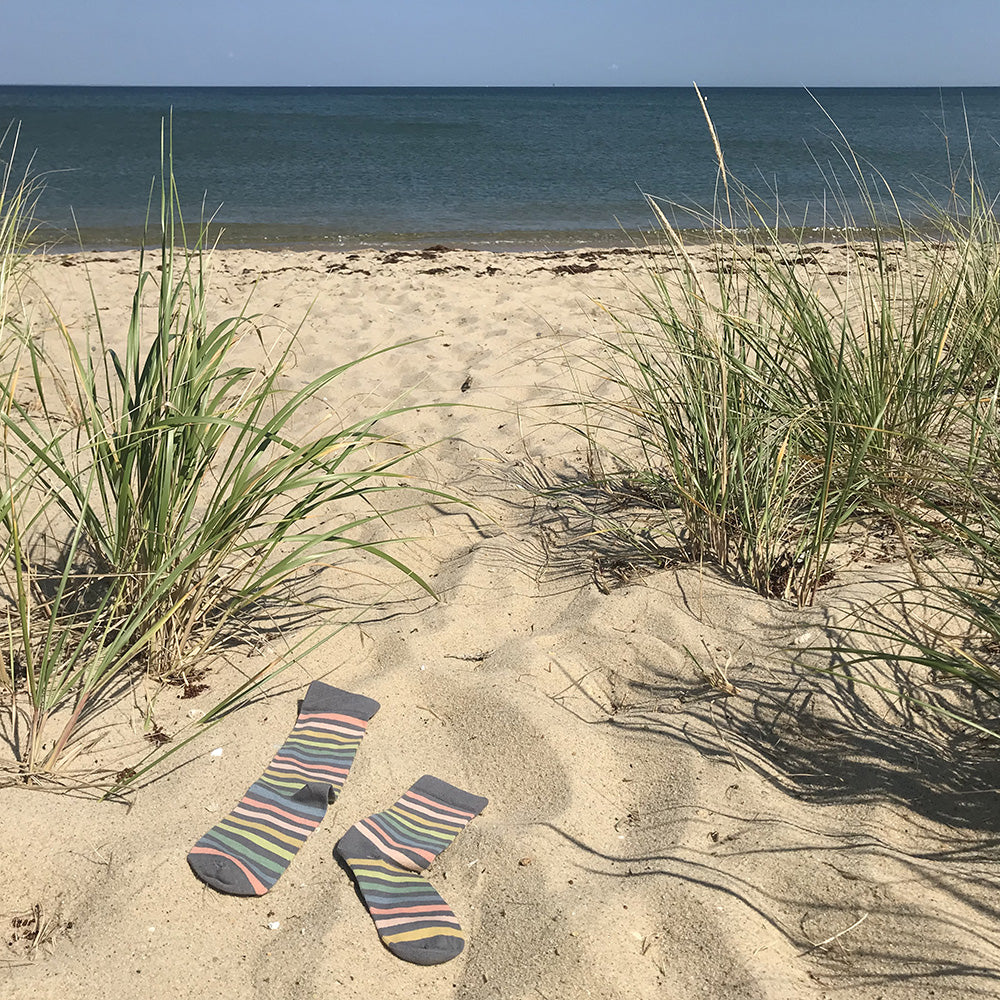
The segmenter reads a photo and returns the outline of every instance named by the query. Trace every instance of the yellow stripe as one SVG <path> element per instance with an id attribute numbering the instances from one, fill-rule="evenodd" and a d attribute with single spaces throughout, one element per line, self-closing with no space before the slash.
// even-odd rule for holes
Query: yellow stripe
<path id="1" fill-rule="evenodd" d="M 260 780 L 268 787 L 298 791 L 307 783 L 311 782 L 319 784 L 331 784 L 333 779 L 316 777 L 312 778 L 302 775 L 289 775 L 288 771 L 273 770 L 269 767 L 263 774 Z"/>
<path id="2" fill-rule="evenodd" d="M 274 847 L 272 840 L 276 839 L 294 847 L 301 846 L 306 836 L 305 832 L 299 837 L 292 836 L 268 825 L 254 822 L 238 817 L 229 816 L 220 822 L 220 826 L 233 832 L 246 836 L 250 839 L 265 846 Z M 247 832 L 249 830 L 258 830 L 266 835 L 267 841 L 260 840 Z"/>
<path id="3" fill-rule="evenodd" d="M 362 870 L 377 869 L 389 874 L 403 874 L 405 870 L 398 865 L 391 861 L 379 859 L 364 858 L 358 859 L 350 858 L 346 861 L 353 867 Z M 412 873 L 405 873 L 414 877 L 419 878 L 421 882 L 425 881 L 423 878 Z"/>
<path id="4" fill-rule="evenodd" d="M 286 740 L 285 745 L 305 744 L 325 746 L 331 743 L 346 746 L 352 744 L 360 744 L 362 734 L 347 734 L 333 733 L 325 730 L 304 728 L 298 730 Z M 316 744 L 311 744 L 310 741 L 316 741 Z"/>
<path id="5" fill-rule="evenodd" d="M 430 884 L 421 876 L 404 873 L 401 869 L 389 870 L 372 869 L 365 861 L 357 859 L 347 859 L 358 878 L 368 877 L 376 880 L 407 885 L 420 886 L 425 888 Z"/>
<path id="6" fill-rule="evenodd" d="M 397 805 L 390 813 L 396 820 L 416 833 L 422 833 L 434 831 L 441 831 L 453 839 L 463 830 L 463 825 L 452 825 L 435 822 L 419 813 L 409 811 Z M 407 822 L 408 817 L 413 822 Z"/>
<path id="7" fill-rule="evenodd" d="M 382 935 L 383 940 L 388 943 L 394 943 L 421 940 L 438 936 L 455 938 L 464 942 L 466 938 L 463 932 L 444 926 L 412 930 L 389 935 Z"/>

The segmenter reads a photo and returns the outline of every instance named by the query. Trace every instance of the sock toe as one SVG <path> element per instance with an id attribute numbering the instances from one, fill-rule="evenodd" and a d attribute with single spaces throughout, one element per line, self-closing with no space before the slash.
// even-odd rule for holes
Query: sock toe
<path id="1" fill-rule="evenodd" d="M 188 863 L 195 875 L 202 881 L 218 891 L 229 895 L 246 896 L 254 896 L 262 894 L 255 889 L 247 875 L 233 860 L 218 853 L 203 853 L 193 850 L 187 857 Z"/>
<path id="2" fill-rule="evenodd" d="M 402 960 L 412 963 L 426 966 L 442 964 L 456 958 L 465 948 L 465 938 L 449 935 L 436 935 L 418 942 L 393 942 L 382 940 L 389 951 Z"/>

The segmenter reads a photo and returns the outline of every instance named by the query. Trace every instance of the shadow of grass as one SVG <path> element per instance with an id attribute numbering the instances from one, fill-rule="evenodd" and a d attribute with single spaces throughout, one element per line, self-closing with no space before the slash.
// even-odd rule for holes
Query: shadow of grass
<path id="1" fill-rule="evenodd" d="M 793 668 L 782 672 L 750 661 L 728 673 L 733 694 L 707 683 L 695 688 L 648 667 L 648 680 L 629 682 L 636 705 L 615 715 L 607 725 L 626 730 L 641 730 L 685 742 L 705 757 L 751 769 L 783 793 L 814 804 L 889 803 L 943 825 L 1000 836 L 1000 764 L 985 740 L 970 739 L 967 727 L 927 712 L 880 688 L 904 689 L 910 680 L 899 670 L 891 678 L 866 676 L 858 668 L 835 664 L 828 674 Z M 991 705 L 973 702 L 972 709 L 984 714 Z M 975 850 L 999 849 L 1000 839 Z M 967 849 L 950 847 L 941 858 Z"/>
<path id="2" fill-rule="evenodd" d="M 899 988 L 889 993 L 850 992 L 848 996 L 931 996 L 935 989 L 947 990 L 947 995 L 993 997 L 1000 964 L 1000 940 L 996 935 L 996 909 L 984 901 L 996 891 L 992 872 L 935 874 L 934 866 L 893 855 L 893 860 L 913 876 L 960 897 L 972 913 L 966 921 L 930 908 L 917 912 L 910 904 L 881 900 L 876 906 L 860 897 L 826 902 L 811 898 L 803 883 L 765 881 L 765 877 L 731 872 L 729 862 L 745 858 L 746 852 L 730 851 L 725 857 L 680 846 L 669 852 L 656 851 L 615 854 L 603 851 L 553 824 L 543 824 L 587 858 L 579 867 L 597 878 L 626 879 L 669 900 L 673 893 L 678 905 L 670 909 L 675 919 L 683 919 L 685 894 L 670 888 L 681 885 L 698 895 L 703 890 L 712 901 L 725 896 L 747 910 L 781 937 L 796 953 L 790 961 L 802 964 L 809 978 L 842 990 Z M 845 850 L 818 830 L 797 829 L 801 846 L 768 851 L 771 855 L 786 854 L 782 864 L 806 864 L 806 859 L 836 868 L 834 862 Z M 876 854 L 889 849 L 872 840 L 852 845 L 852 853 Z M 837 933 L 827 935 L 816 928 L 841 928 Z M 727 946 L 722 940 L 706 945 L 721 950 Z M 932 991 L 924 995 L 910 992 L 922 986 Z M 966 939 L 960 944 L 954 941 L 957 934 Z"/>

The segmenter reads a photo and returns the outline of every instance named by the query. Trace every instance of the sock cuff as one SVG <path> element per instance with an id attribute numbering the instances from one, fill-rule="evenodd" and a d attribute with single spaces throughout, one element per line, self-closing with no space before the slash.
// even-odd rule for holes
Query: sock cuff
<path id="1" fill-rule="evenodd" d="M 346 691 L 317 680 L 310 684 L 301 704 L 300 713 L 334 713 L 343 714 L 367 723 L 380 708 L 380 703 L 371 698 Z"/>
<path id="2" fill-rule="evenodd" d="M 411 786 L 410 792 L 429 797 L 445 805 L 470 814 L 474 817 L 483 811 L 488 803 L 488 799 L 463 790 L 431 775 L 424 775 Z"/>

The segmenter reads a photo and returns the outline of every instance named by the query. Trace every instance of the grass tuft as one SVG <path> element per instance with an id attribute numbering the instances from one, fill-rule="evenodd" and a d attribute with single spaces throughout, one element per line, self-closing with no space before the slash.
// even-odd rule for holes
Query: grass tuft
<path id="1" fill-rule="evenodd" d="M 12 741 L 21 775 L 31 781 L 65 775 L 93 738 L 95 719 L 138 680 L 181 681 L 214 649 L 237 640 L 276 597 L 308 613 L 296 584 L 310 571 L 336 563 L 339 553 L 364 554 L 385 564 L 430 593 L 428 583 L 391 551 L 394 538 L 385 520 L 399 504 L 415 502 L 403 465 L 414 452 L 380 433 L 380 424 L 400 409 L 358 415 L 343 425 L 326 418 L 304 427 L 310 402 L 334 389 L 343 374 L 385 351 L 339 365 L 297 387 L 289 365 L 294 341 L 270 358 L 252 317 L 245 312 L 213 321 L 208 306 L 209 245 L 202 225 L 190 248 L 180 210 L 169 147 L 165 146 L 160 191 L 161 246 L 156 268 L 143 250 L 128 328 L 120 349 L 100 324 L 93 344 L 58 322 L 59 342 L 52 351 L 29 331 L 20 331 L 18 363 L 0 387 L 5 472 L 2 517 L 7 603 L 3 622 L 6 670 L 0 677 L 12 701 Z M 195 731 L 202 731 L 267 683 L 289 660 L 270 661 L 202 717 Z M 232 354 L 248 341 L 255 341 L 264 360 L 260 365 L 237 364 Z M 299 641 L 310 648 L 334 631 L 330 626 Z M 187 743 L 180 739 L 165 751 L 154 745 L 154 763 Z M 151 330 L 144 322 L 150 292 L 157 301 Z M 118 771 L 119 786 L 149 768 Z M 30 402 L 19 391 L 19 378 L 31 384 Z"/>
<path id="2" fill-rule="evenodd" d="M 845 206 L 837 242 L 825 245 L 728 174 L 720 138 L 708 120 L 719 169 L 719 204 L 701 220 L 713 240 L 695 246 L 670 222 L 671 206 L 648 199 L 662 230 L 661 244 L 650 249 L 648 274 L 636 288 L 633 312 L 616 316 L 617 334 L 606 339 L 593 370 L 599 389 L 584 400 L 583 433 L 609 490 L 618 482 L 642 482 L 654 516 L 641 529 L 667 539 L 690 561 L 715 563 L 730 577 L 768 596 L 810 606 L 826 583 L 851 564 L 851 535 L 875 522 L 892 526 L 922 601 L 923 615 L 872 612 L 831 653 L 840 664 L 875 659 L 920 666 L 923 685 L 956 679 L 969 692 L 1000 692 L 994 654 L 1000 647 L 1000 619 L 994 598 L 1000 584 L 1000 442 L 997 401 L 1000 366 L 1000 224 L 972 166 L 965 182 L 953 181 L 950 203 L 913 224 L 878 171 L 860 161 L 845 140 L 839 158 L 847 179 L 825 175 L 832 202 Z M 849 214 L 843 192 L 848 177 L 865 206 L 865 219 Z M 851 237 L 860 227 L 870 235 L 862 242 Z"/>
<path id="3" fill-rule="evenodd" d="M 607 341 L 600 375 L 618 394 L 588 401 L 606 432 L 591 444 L 618 468 L 662 484 L 662 492 L 679 498 L 680 518 L 665 517 L 664 526 L 693 561 L 707 559 L 762 593 L 810 605 L 830 571 L 830 549 L 836 534 L 858 517 L 881 514 L 901 524 L 931 493 L 945 489 L 957 497 L 965 486 L 955 476 L 955 444 L 965 441 L 964 476 L 978 463 L 982 436 L 968 433 L 995 411 L 997 378 L 982 353 L 996 351 L 996 310 L 987 304 L 997 278 L 978 221 L 963 240 L 942 241 L 922 235 L 904 220 L 889 189 L 875 191 L 856 161 L 847 156 L 868 209 L 873 242 L 841 244 L 833 250 L 789 237 L 789 220 L 768 221 L 770 209 L 727 172 L 714 131 L 725 198 L 721 213 L 702 220 L 716 238 L 708 248 L 694 249 L 669 221 L 667 208 L 649 199 L 664 234 L 633 316 L 618 316 L 619 335 Z M 736 212 L 753 227 L 733 227 Z M 842 266 L 820 265 L 824 253 Z M 886 204 L 896 215 L 884 222 Z"/>

